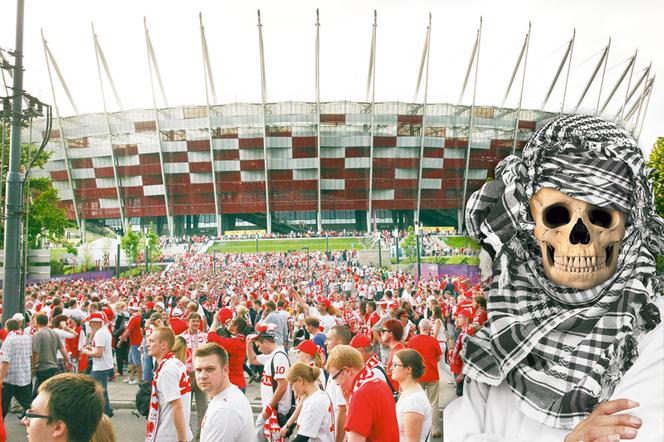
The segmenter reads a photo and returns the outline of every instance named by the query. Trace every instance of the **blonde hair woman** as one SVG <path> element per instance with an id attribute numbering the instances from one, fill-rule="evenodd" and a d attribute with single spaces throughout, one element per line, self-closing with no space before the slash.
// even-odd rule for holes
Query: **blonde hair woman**
<path id="1" fill-rule="evenodd" d="M 102 417 L 97 427 L 95 432 L 92 437 L 91 442 L 116 442 L 117 440 L 110 418 L 104 414 L 102 414 Z"/>
<path id="2" fill-rule="evenodd" d="M 327 393 L 319 388 L 318 380 L 322 373 L 321 369 L 298 361 L 287 371 L 287 379 L 295 393 L 301 399 L 301 407 L 297 422 L 297 436 L 296 441 L 301 437 L 323 442 L 335 442 L 334 424 L 335 420 L 331 401 Z M 284 435 L 289 427 L 295 423 L 289 421 L 282 431 Z"/>
<path id="3" fill-rule="evenodd" d="M 172 352 L 174 353 L 175 357 L 184 363 L 186 363 L 186 355 L 187 345 L 186 341 L 182 336 L 178 335 L 175 339 L 175 342 L 172 348 Z"/>

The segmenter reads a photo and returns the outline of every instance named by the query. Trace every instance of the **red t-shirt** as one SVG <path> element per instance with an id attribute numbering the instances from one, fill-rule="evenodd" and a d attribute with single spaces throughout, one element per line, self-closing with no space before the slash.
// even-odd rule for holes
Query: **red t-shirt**
<path id="1" fill-rule="evenodd" d="M 170 319 L 170 326 L 174 332 L 175 335 L 178 335 L 185 331 L 188 327 L 188 324 L 183 320 L 177 317 L 174 317 Z"/>
<path id="2" fill-rule="evenodd" d="M 225 349 L 229 356 L 229 378 L 231 382 L 239 388 L 245 388 L 246 384 L 243 367 L 246 357 L 246 342 L 244 336 L 239 336 L 232 338 L 222 338 L 215 332 L 210 332 L 208 335 L 208 342 L 215 342 Z"/>
<path id="3" fill-rule="evenodd" d="M 384 381 L 375 380 L 366 383 L 351 395 L 344 427 L 345 432 L 353 431 L 360 434 L 366 438 L 367 442 L 399 442 L 399 432 L 396 414 L 395 402 L 390 389 Z"/>
<path id="4" fill-rule="evenodd" d="M 391 383 L 394 388 L 398 393 L 400 384 L 396 381 L 391 378 L 392 366 L 392 361 L 393 357 L 398 351 L 407 348 L 402 343 L 398 343 L 390 352 L 388 359 L 386 370 L 386 373 Z"/>
<path id="5" fill-rule="evenodd" d="M 436 338 L 426 335 L 415 335 L 407 342 L 407 347 L 415 350 L 422 356 L 425 367 L 425 371 L 418 381 L 421 382 L 431 382 L 439 380 L 438 364 L 438 360 L 442 353 L 439 343 Z"/>
<path id="6" fill-rule="evenodd" d="M 127 329 L 129 332 L 129 345 L 140 345 L 142 341 L 142 337 L 143 337 L 141 329 L 141 316 L 142 315 L 138 314 L 131 317 L 127 325 Z"/>

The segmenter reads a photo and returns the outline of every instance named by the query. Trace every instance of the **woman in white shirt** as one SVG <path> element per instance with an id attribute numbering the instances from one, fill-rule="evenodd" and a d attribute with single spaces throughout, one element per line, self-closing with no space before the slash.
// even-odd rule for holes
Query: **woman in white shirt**
<path id="1" fill-rule="evenodd" d="M 335 442 L 334 415 L 332 403 L 327 393 L 318 387 L 318 378 L 323 372 L 317 367 L 298 362 L 289 368 L 287 375 L 287 379 L 296 395 L 302 399 L 302 407 L 297 422 L 297 436 L 291 441 L 296 442 Z"/>
<path id="2" fill-rule="evenodd" d="M 393 379 L 401 385 L 401 393 L 396 406 L 396 410 L 401 442 L 427 442 L 430 435 L 432 414 L 431 405 L 425 392 L 418 381 L 424 372 L 424 363 L 421 356 L 417 351 L 410 349 L 399 350 L 394 356 L 391 367 Z"/>

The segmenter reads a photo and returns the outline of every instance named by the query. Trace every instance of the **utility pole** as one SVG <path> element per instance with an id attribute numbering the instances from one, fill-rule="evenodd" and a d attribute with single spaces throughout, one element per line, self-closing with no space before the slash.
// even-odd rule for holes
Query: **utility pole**
<path id="1" fill-rule="evenodd" d="M 17 0 L 15 60 L 13 82 L 12 117 L 9 170 L 7 177 L 5 211 L 6 218 L 4 243 L 5 247 L 3 293 L 3 323 L 18 312 L 22 312 L 24 307 L 20 302 L 19 290 L 20 270 L 20 261 L 21 216 L 23 208 L 22 181 L 20 172 L 21 148 L 21 133 L 23 82 L 23 69 L 22 65 L 23 53 L 24 0 Z"/>
<path id="2" fill-rule="evenodd" d="M 419 225 L 416 225 L 415 228 L 416 241 L 417 263 L 417 268 L 418 282 L 421 277 L 421 261 L 420 240 L 420 230 Z"/>

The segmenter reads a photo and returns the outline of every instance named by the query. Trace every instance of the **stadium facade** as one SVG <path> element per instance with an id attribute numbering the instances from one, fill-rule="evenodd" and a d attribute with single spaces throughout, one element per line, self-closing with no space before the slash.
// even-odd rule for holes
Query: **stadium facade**
<path id="1" fill-rule="evenodd" d="M 46 147 L 53 153 L 45 168 L 59 194 L 68 217 L 81 223 L 92 220 L 117 228 L 128 223 L 139 225 L 155 224 L 162 234 L 170 228 L 173 234 L 198 231 L 222 232 L 261 229 L 278 232 L 307 228 L 366 230 L 397 225 L 440 225 L 458 226 L 464 193 L 467 198 L 493 175 L 496 164 L 510 153 L 519 153 L 534 131 L 558 114 L 544 111 L 444 104 L 368 103 L 346 101 L 325 103 L 290 102 L 181 107 L 80 115 L 60 119 Z M 39 143 L 44 134 L 44 121 L 35 121 L 31 134 L 24 134 L 24 140 Z"/>

